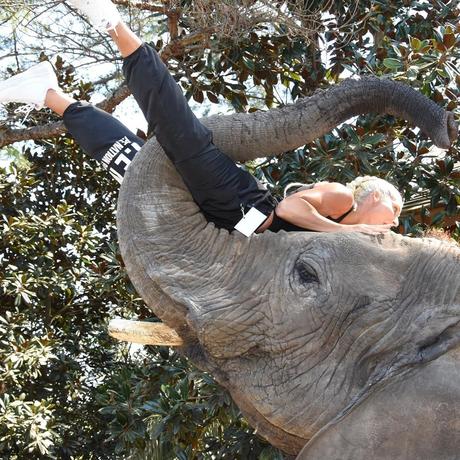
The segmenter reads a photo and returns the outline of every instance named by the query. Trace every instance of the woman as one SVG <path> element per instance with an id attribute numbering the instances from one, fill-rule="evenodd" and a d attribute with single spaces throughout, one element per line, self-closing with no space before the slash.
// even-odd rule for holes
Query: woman
<path id="1" fill-rule="evenodd" d="M 70 4 L 85 14 L 96 27 L 109 33 L 123 57 L 123 71 L 130 89 L 161 146 L 175 166 L 207 220 L 215 223 L 217 227 L 232 231 L 242 218 L 257 210 L 259 219 L 250 232 L 307 230 L 328 232 L 343 231 L 356 231 L 372 234 L 387 232 L 392 226 L 397 225 L 403 199 L 392 185 L 381 179 L 369 177 L 359 178 L 346 186 L 336 183 L 322 182 L 302 189 L 279 202 L 250 174 L 239 167 L 212 143 L 212 132 L 194 116 L 181 90 L 154 49 L 141 41 L 122 21 L 116 7 L 108 0 L 71 0 Z M 124 173 L 143 142 L 116 119 L 88 103 L 76 101 L 60 90 L 51 64 L 45 61 L 20 74 L 0 83 L 0 103 L 21 102 L 39 109 L 46 106 L 61 116 L 68 130 L 84 150 L 103 165 L 121 183 Z"/>

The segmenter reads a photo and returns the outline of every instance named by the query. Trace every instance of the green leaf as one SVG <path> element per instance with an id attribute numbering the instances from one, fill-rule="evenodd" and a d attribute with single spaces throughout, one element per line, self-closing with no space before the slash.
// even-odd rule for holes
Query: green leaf
<path id="1" fill-rule="evenodd" d="M 301 82 L 303 81 L 302 77 L 298 74 L 294 72 L 288 72 L 288 74 L 293 80 Z"/>
<path id="2" fill-rule="evenodd" d="M 446 211 L 449 216 L 451 216 L 456 215 L 458 207 L 457 200 L 456 196 L 453 193 L 450 197 L 450 198 L 446 207 Z"/>
<path id="3" fill-rule="evenodd" d="M 442 212 L 437 213 L 432 220 L 431 225 L 435 226 L 441 223 L 443 220 L 446 214 L 446 212 L 444 211 L 440 211 Z"/>
<path id="4" fill-rule="evenodd" d="M 422 42 L 417 38 L 415 37 L 411 37 L 410 40 L 411 47 L 414 51 L 418 51 L 421 47 L 422 46 Z"/>
<path id="5" fill-rule="evenodd" d="M 244 64 L 251 72 L 255 72 L 255 64 L 252 60 L 245 58 L 242 59 Z"/>
<path id="6" fill-rule="evenodd" d="M 380 133 L 376 133 L 378 134 L 367 135 L 362 138 L 362 143 L 365 144 L 372 146 L 381 142 L 384 140 L 385 140 L 385 135 Z"/>
<path id="7" fill-rule="evenodd" d="M 397 70 L 403 67 L 403 65 L 400 60 L 393 58 L 385 58 L 383 61 L 384 66 L 389 69 L 393 70 Z"/>

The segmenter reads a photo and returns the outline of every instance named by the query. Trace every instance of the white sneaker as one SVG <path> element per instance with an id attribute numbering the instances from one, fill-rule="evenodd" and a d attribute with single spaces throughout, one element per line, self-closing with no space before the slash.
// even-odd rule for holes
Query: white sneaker
<path id="1" fill-rule="evenodd" d="M 47 60 L 40 63 L 19 74 L 13 76 L 6 80 L 0 82 L 0 103 L 24 103 L 39 109 L 43 108 L 48 89 L 59 89 L 57 78 L 51 64 Z"/>
<path id="2" fill-rule="evenodd" d="M 115 5 L 109 0 L 68 0 L 68 3 L 85 15 L 94 27 L 101 31 L 106 31 L 113 30 L 121 20 L 121 17 Z"/>

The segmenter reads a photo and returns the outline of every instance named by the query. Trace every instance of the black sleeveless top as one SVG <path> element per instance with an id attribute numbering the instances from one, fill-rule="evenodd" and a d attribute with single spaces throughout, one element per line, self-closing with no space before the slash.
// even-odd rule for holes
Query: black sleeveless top
<path id="1" fill-rule="evenodd" d="M 270 226 L 266 230 L 274 232 L 279 232 L 280 230 L 284 230 L 288 232 L 293 231 L 316 231 L 313 230 L 297 226 L 283 219 L 276 214 L 276 209 L 273 210 L 274 215 L 273 216 L 273 220 Z M 327 217 L 326 218 L 334 222 L 339 223 L 354 209 L 353 205 L 349 210 L 337 218 Z M 308 188 L 313 188 L 315 184 L 311 184 Z"/>

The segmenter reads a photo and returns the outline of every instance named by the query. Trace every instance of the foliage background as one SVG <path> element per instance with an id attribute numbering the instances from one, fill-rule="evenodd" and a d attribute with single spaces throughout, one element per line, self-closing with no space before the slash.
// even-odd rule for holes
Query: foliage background
<path id="1" fill-rule="evenodd" d="M 118 184 L 94 161 L 85 155 L 67 134 L 31 142 L 9 144 L 1 152 L 14 161 L 0 170 L 0 457 L 7 459 L 212 459 L 277 459 L 288 458 L 262 441 L 251 429 L 222 388 L 171 349 L 160 347 L 136 347 L 114 341 L 106 334 L 108 321 L 116 316 L 155 320 L 129 282 L 117 245 L 115 215 Z M 172 2 L 118 2 L 126 20 L 160 51 L 169 46 L 168 64 L 191 104 L 249 111 L 279 106 L 334 84 L 347 75 L 373 74 L 402 80 L 458 115 L 459 76 L 459 12 L 458 1 L 344 1 L 338 2 L 294 1 L 264 2 L 213 2 L 187 0 Z M 289 181 L 349 181 L 358 175 L 373 174 L 393 181 L 408 199 L 416 192 L 427 191 L 433 205 L 441 202 L 442 209 L 433 222 L 441 226 L 446 215 L 458 220 L 459 197 L 458 142 L 444 155 L 434 155 L 431 141 L 403 121 L 389 116 L 366 115 L 355 119 L 301 149 L 264 162 L 244 165 L 278 194 Z M 0 43 L 0 70 L 4 77 L 38 60 L 51 59 L 63 87 L 80 100 L 102 97 L 120 85 L 120 61 L 107 39 L 93 30 L 68 7 L 51 2 L 3 2 L 0 17 L 3 29 L 10 26 L 13 34 L 3 34 Z M 46 126 L 57 120 L 48 110 L 31 114 L 24 123 L 29 127 Z M 21 120 L 11 105 L 0 121 L 0 131 L 19 129 Z M 409 216 L 405 217 L 403 232 L 416 236 L 424 229 Z M 90 79 L 96 64 L 104 74 Z M 458 239 L 458 223 L 448 229 Z"/>

